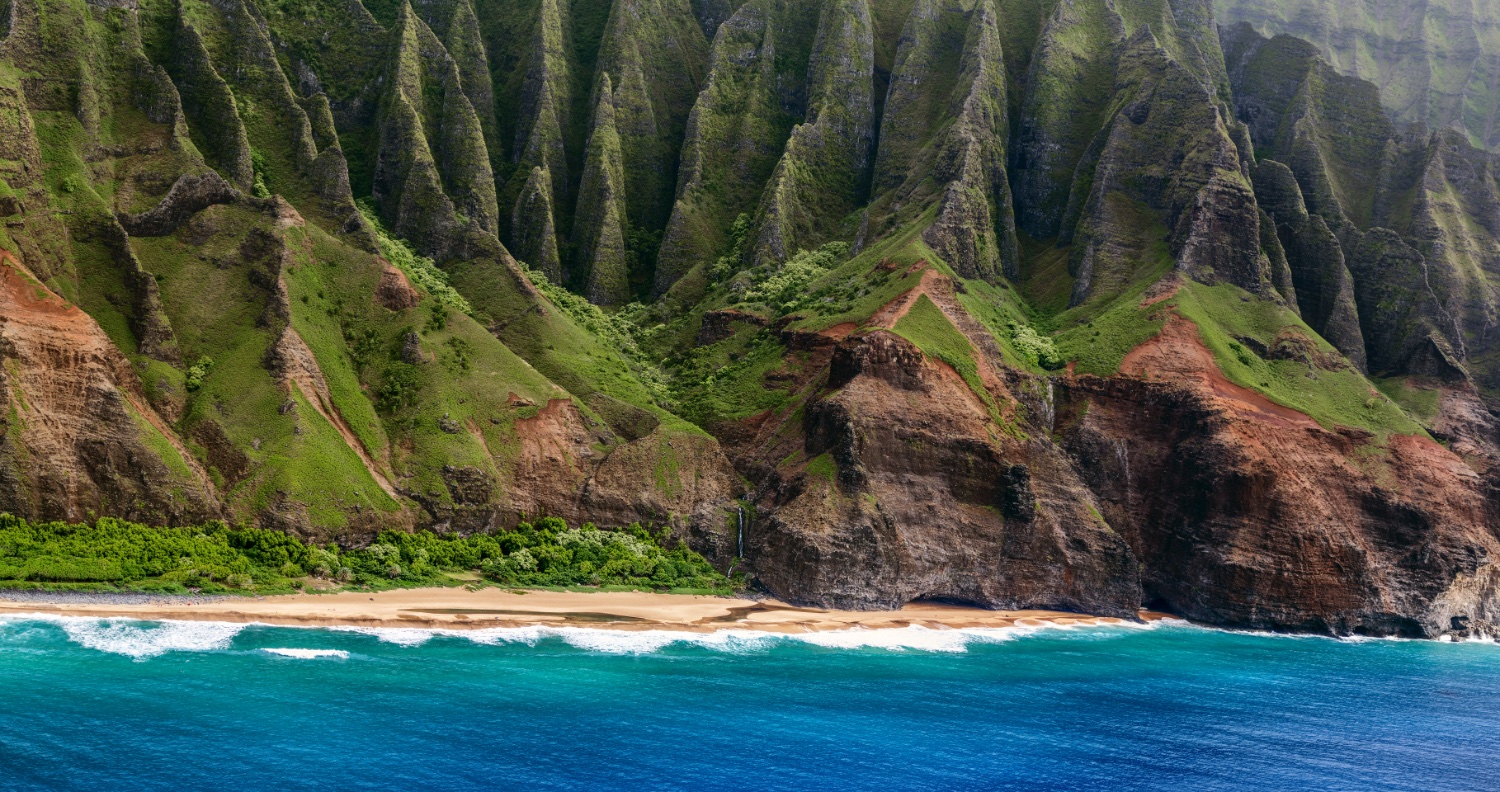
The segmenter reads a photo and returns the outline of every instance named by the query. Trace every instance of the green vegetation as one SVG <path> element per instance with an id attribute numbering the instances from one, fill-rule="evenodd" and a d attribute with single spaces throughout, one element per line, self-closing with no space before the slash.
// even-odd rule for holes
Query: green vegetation
<path id="1" fill-rule="evenodd" d="M 1012 323 L 1008 328 L 1013 347 L 1030 363 L 1049 370 L 1061 368 L 1065 361 L 1058 352 L 1051 338 L 1039 335 L 1033 327 L 1024 324 Z"/>
<path id="2" fill-rule="evenodd" d="M 1192 282 L 1184 284 L 1175 300 L 1179 314 L 1197 324 L 1204 344 L 1211 350 L 1221 371 L 1234 383 L 1258 391 L 1275 402 L 1307 414 L 1327 428 L 1343 426 L 1367 429 L 1382 439 L 1391 433 L 1424 434 L 1422 427 L 1350 365 L 1328 344 L 1286 309 L 1267 300 L 1258 299 L 1231 285 L 1209 286 Z M 1268 350 L 1269 360 L 1257 353 L 1247 341 Z"/>
<path id="3" fill-rule="evenodd" d="M 450 285 L 447 274 L 437 267 L 432 259 L 420 255 L 406 242 L 391 235 L 381 222 L 371 203 L 367 200 L 361 200 L 358 204 L 359 210 L 375 230 L 381 253 L 416 285 L 428 293 L 442 306 L 472 316 L 474 312 L 468 301 Z"/>
<path id="4" fill-rule="evenodd" d="M 210 372 L 215 364 L 212 358 L 205 356 L 200 358 L 188 370 L 185 377 L 184 386 L 190 392 L 200 390 L 204 379 Z"/>
<path id="5" fill-rule="evenodd" d="M 549 280 L 545 274 L 519 263 L 529 281 L 578 326 L 608 348 L 616 351 L 632 364 L 630 372 L 640 385 L 649 393 L 656 404 L 666 404 L 671 400 L 661 371 L 642 353 L 636 339 L 638 324 L 643 319 L 646 309 L 642 304 L 634 303 L 612 313 L 608 312 L 581 296 Z"/>
<path id="6" fill-rule="evenodd" d="M 306 543 L 291 535 L 252 527 L 231 528 L 220 520 L 189 528 L 157 528 L 105 517 L 92 524 L 34 523 L 0 512 L 0 587 L 256 594 L 344 587 L 371 589 L 459 584 L 455 574 L 478 572 L 484 581 L 507 586 L 600 586 L 646 588 L 679 592 L 729 594 L 743 584 L 719 574 L 698 554 L 638 524 L 613 532 L 588 525 L 573 529 L 557 518 L 544 518 L 502 533 L 460 536 L 385 531 L 368 547 L 352 549 Z"/>
<path id="7" fill-rule="evenodd" d="M 803 305 L 809 298 L 805 288 L 816 279 L 834 267 L 848 253 L 850 246 L 846 243 L 834 242 L 827 244 L 812 252 L 802 250 L 782 264 L 777 270 L 761 279 L 755 279 L 753 288 L 745 295 L 745 302 L 765 304 L 774 308 L 783 315 Z"/>
<path id="8" fill-rule="evenodd" d="M 1045 328 L 1053 329 L 1056 350 L 1063 360 L 1076 362 L 1074 371 L 1104 376 L 1116 373 L 1126 355 L 1137 346 L 1158 335 L 1174 304 L 1170 299 L 1145 306 L 1147 290 L 1161 281 L 1173 267 L 1172 259 L 1163 251 L 1150 265 L 1140 268 L 1134 280 L 1116 296 L 1102 295 L 1041 322 Z"/>
<path id="9" fill-rule="evenodd" d="M 1374 378 L 1372 381 L 1378 389 L 1414 417 L 1426 424 L 1435 419 L 1439 410 L 1441 398 L 1441 391 L 1437 386 L 1407 377 Z"/>
<path id="10" fill-rule="evenodd" d="M 923 293 L 895 326 L 894 331 L 913 343 L 927 356 L 944 362 L 957 371 L 973 392 L 998 416 L 998 407 L 986 388 L 980 376 L 974 348 L 967 338 L 957 329 L 937 305 Z"/>
<path id="11" fill-rule="evenodd" d="M 678 398 L 684 417 L 705 426 L 712 426 L 722 421 L 738 420 L 770 410 L 778 410 L 790 403 L 791 395 L 785 389 L 766 383 L 766 375 L 785 366 L 785 349 L 772 332 L 741 333 L 721 343 L 697 350 L 677 367 Z"/>

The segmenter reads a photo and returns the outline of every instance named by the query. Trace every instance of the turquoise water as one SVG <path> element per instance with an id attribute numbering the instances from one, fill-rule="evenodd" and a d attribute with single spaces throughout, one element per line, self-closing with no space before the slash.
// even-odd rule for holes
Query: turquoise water
<path id="1" fill-rule="evenodd" d="M 347 631 L 76 619 L 0 620 L 0 789 L 649 789 L 653 790 L 866 789 L 1500 789 L 1500 646 L 1297 638 L 1225 633 L 1181 625 L 994 631 L 905 630 L 825 635 L 805 640 L 723 632 L 682 642 L 670 634 L 536 629 L 447 634 L 412 631 Z"/>

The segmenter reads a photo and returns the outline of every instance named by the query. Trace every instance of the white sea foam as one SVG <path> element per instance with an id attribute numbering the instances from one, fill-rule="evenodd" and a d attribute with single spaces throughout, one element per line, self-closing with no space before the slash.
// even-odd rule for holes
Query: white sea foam
<path id="1" fill-rule="evenodd" d="M 384 642 L 407 647 L 415 647 L 420 646 L 440 634 L 453 633 L 458 631 L 434 629 L 406 628 L 383 628 L 344 626 L 327 628 L 336 632 L 347 632 L 373 636 Z"/>
<path id="2" fill-rule="evenodd" d="M 668 629 L 628 630 L 565 626 L 533 626 L 463 629 L 439 629 L 351 626 L 306 628 L 358 634 L 403 647 L 419 647 L 438 637 L 462 639 L 479 645 L 500 646 L 518 644 L 533 646 L 550 639 L 584 651 L 612 654 L 651 654 L 673 646 L 692 646 L 725 653 L 760 652 L 776 644 L 800 644 L 835 650 L 873 649 L 900 652 L 966 653 L 972 645 L 1010 641 L 1046 631 L 1074 633 L 1079 637 L 1112 638 L 1128 631 L 1187 626 L 1186 622 L 1172 619 L 1144 623 L 1066 624 L 1029 620 L 1005 628 L 931 628 L 920 626 L 875 629 L 860 627 L 831 631 L 780 633 L 734 627 L 704 633 Z M 50 615 L 0 616 L 0 622 L 43 621 L 58 624 L 74 642 L 89 648 L 144 659 L 175 651 L 209 651 L 228 648 L 235 636 L 250 625 L 199 621 L 172 621 L 150 622 L 124 618 L 69 617 Z M 331 649 L 265 648 L 266 653 L 297 659 L 346 658 L 349 652 Z"/>
<path id="3" fill-rule="evenodd" d="M 1101 624 L 1081 622 L 1065 624 L 1028 619 L 1007 627 L 981 628 L 931 628 L 916 625 L 898 628 L 854 628 L 812 632 L 786 633 L 729 627 L 707 633 L 665 629 L 629 630 L 565 626 L 537 626 L 460 629 L 387 628 L 379 627 L 336 627 L 332 630 L 365 634 L 387 643 L 416 648 L 437 637 L 456 638 L 483 645 L 498 646 L 517 644 L 533 646 L 550 638 L 584 651 L 613 654 L 650 654 L 674 646 L 694 646 L 720 652 L 739 653 L 764 650 L 775 644 L 801 644 L 840 650 L 875 649 L 902 652 L 964 653 L 975 645 L 1001 643 L 1044 633 L 1070 633 L 1074 639 L 1110 640 L 1131 632 L 1164 629 L 1184 629 L 1232 635 L 1300 640 L 1331 640 L 1354 643 L 1369 641 L 1406 641 L 1400 638 L 1334 637 L 1322 635 L 1252 631 L 1229 631 L 1193 624 L 1183 619 L 1169 618 L 1143 622 L 1120 621 Z M 1494 638 L 1470 638 L 1464 642 L 1494 644 Z"/>
<path id="4" fill-rule="evenodd" d="M 715 651 L 738 653 L 763 650 L 776 643 L 799 643 L 823 648 L 962 653 L 974 644 L 999 643 L 1045 631 L 1077 632 L 1102 636 L 1119 635 L 1119 629 L 1148 629 L 1179 624 L 1174 620 L 1147 624 L 1125 623 L 1102 625 L 1060 625 L 1047 622 L 1034 622 L 999 628 L 930 628 L 919 626 L 873 629 L 866 628 L 798 633 L 780 633 L 738 628 L 728 628 L 705 633 L 674 630 L 621 630 L 579 627 L 535 626 L 473 629 L 465 630 L 364 627 L 343 627 L 334 629 L 368 635 L 386 642 L 415 648 L 438 636 L 465 639 L 476 644 L 496 646 L 519 644 L 532 646 L 551 638 L 581 650 L 613 654 L 650 654 L 675 645 L 694 646 Z"/>
<path id="5" fill-rule="evenodd" d="M 247 625 L 231 623 L 192 621 L 169 621 L 155 622 L 124 618 L 71 617 L 38 614 L 10 618 L 16 620 L 51 622 L 59 626 L 73 642 L 89 649 L 128 656 L 139 660 L 177 651 L 203 652 L 227 648 L 233 640 Z"/>
<path id="6" fill-rule="evenodd" d="M 792 640 L 827 648 L 849 649 L 876 648 L 897 651 L 915 650 L 919 651 L 956 653 L 966 652 L 970 643 L 978 641 L 992 642 L 1009 640 L 1014 637 L 1016 628 L 997 628 L 988 630 L 970 629 L 931 629 L 919 626 L 889 629 L 858 629 L 797 634 L 789 636 Z"/>
<path id="7" fill-rule="evenodd" d="M 282 648 L 262 648 L 261 651 L 271 654 L 296 659 L 321 659 L 325 658 L 346 659 L 350 656 L 349 652 L 344 650 L 330 649 Z"/>

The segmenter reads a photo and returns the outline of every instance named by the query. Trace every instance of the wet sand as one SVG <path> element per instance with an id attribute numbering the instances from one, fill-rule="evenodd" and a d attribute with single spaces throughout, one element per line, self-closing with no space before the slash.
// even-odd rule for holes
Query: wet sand
<path id="1" fill-rule="evenodd" d="M 497 589 L 430 588 L 379 592 L 349 592 L 259 597 L 218 597 L 204 600 L 94 597 L 79 600 L 30 596 L 12 599 L 0 591 L 0 615 L 45 614 L 96 617 L 125 617 L 149 620 L 194 620 L 310 627 L 345 626 L 458 629 L 547 625 L 623 629 L 667 629 L 703 631 L 731 628 L 792 632 L 913 627 L 943 628 L 1008 627 L 1019 623 L 1096 624 L 1120 623 L 1120 619 L 1044 610 L 998 611 L 942 604 L 915 603 L 895 611 L 846 611 L 796 607 L 773 600 L 633 592 L 562 592 Z M 1164 618 L 1163 614 L 1141 612 L 1143 621 Z"/>

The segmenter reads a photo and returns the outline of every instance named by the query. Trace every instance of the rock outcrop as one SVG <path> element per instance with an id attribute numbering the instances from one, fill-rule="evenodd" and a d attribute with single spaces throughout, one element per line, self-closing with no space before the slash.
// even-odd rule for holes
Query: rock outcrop
<path id="1" fill-rule="evenodd" d="M 1081 378 L 1060 383 L 1057 418 L 1062 441 L 1100 502 L 1103 515 L 1126 539 L 1142 562 L 1142 583 L 1149 603 L 1195 619 L 1258 628 L 1431 637 L 1449 629 L 1441 602 L 1461 581 L 1488 574 L 1495 547 L 1494 519 L 1475 473 L 1457 456 L 1426 437 L 1394 436 L 1378 459 L 1362 465 L 1358 451 L 1372 439 L 1351 430 L 1332 430 L 1225 380 L 1190 322 L 1173 318 L 1159 338 L 1133 351 L 1122 367 L 1122 379 Z"/>
<path id="2" fill-rule="evenodd" d="M 80 520 L 105 513 L 157 524 L 185 524 L 219 516 L 221 507 L 207 475 L 149 403 L 134 369 L 90 316 L 56 295 L 8 253 L 0 252 L 0 433 L 0 502 L 5 510 L 33 520 Z"/>

